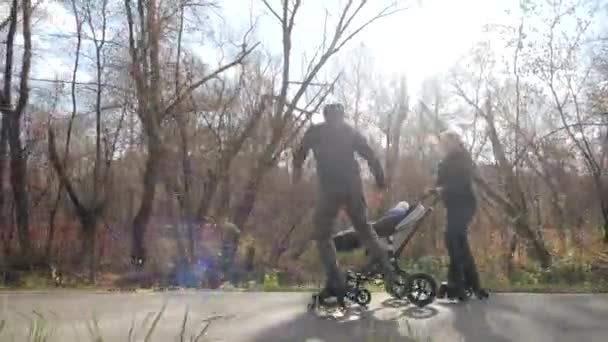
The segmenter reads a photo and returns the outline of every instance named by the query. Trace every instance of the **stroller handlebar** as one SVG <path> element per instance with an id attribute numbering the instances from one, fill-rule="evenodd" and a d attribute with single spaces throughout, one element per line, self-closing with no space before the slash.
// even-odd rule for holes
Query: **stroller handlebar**
<path id="1" fill-rule="evenodd" d="M 426 202 L 427 200 L 432 199 L 432 201 L 433 205 L 437 203 L 439 200 L 439 193 L 434 189 L 426 191 L 419 199 L 419 202 Z"/>

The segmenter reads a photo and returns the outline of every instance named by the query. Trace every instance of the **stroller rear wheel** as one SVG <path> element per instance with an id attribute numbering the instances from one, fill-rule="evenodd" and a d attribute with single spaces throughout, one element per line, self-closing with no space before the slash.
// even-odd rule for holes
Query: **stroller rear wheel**
<path id="1" fill-rule="evenodd" d="M 403 299 L 407 294 L 408 289 L 409 275 L 407 272 L 400 269 L 395 270 L 395 283 L 390 285 L 387 289 L 387 292 L 393 297 L 397 299 Z"/>
<path id="2" fill-rule="evenodd" d="M 413 304 L 419 307 L 423 307 L 433 302 L 437 294 L 437 286 L 436 282 L 433 277 L 427 274 L 423 273 L 417 273 L 411 275 L 408 280 L 407 293 L 407 299 Z"/>

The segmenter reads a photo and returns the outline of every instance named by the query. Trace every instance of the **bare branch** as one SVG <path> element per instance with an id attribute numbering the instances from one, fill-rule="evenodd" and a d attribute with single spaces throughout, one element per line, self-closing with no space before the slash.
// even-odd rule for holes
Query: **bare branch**
<path id="1" fill-rule="evenodd" d="M 213 124 L 205 114 L 204 112 L 202 116 L 207 126 L 216 139 L 219 149 L 222 145 L 222 139 L 219 133 L 215 128 Z"/>
<path id="2" fill-rule="evenodd" d="M 12 109 L 11 100 L 12 73 L 13 53 L 14 35 L 15 37 L 17 22 L 17 0 L 13 0 L 11 7 L 9 19 L 10 19 L 10 24 L 6 42 L 5 68 L 4 79 L 4 85 L 3 92 L 0 104 L 0 110 L 4 111 L 8 111 Z"/>
<path id="3" fill-rule="evenodd" d="M 130 0 L 124 0 L 127 15 L 127 19 L 129 36 L 129 50 L 131 57 L 131 74 L 135 81 L 138 90 L 137 93 L 139 94 L 144 92 L 144 85 L 141 73 L 139 62 L 140 58 L 137 49 L 135 41 L 134 21 L 130 3 Z"/>
<path id="4" fill-rule="evenodd" d="M 487 182 L 476 172 L 473 179 L 476 184 L 480 186 L 489 197 L 500 205 L 506 210 L 508 214 L 513 216 L 517 211 L 511 204 L 511 203 L 491 187 L 488 182 Z"/>
<path id="5" fill-rule="evenodd" d="M 477 114 L 481 115 L 482 117 L 486 118 L 487 114 L 480 108 L 478 103 L 475 102 L 467 96 L 465 92 L 460 85 L 456 82 L 454 82 L 453 85 L 455 87 L 457 94 L 458 95 L 467 102 L 470 106 L 474 108 Z"/>
<path id="6" fill-rule="evenodd" d="M 250 48 L 244 50 L 236 59 L 231 62 L 220 67 L 210 74 L 204 77 L 200 81 L 195 82 L 191 85 L 185 90 L 179 94 L 163 112 L 163 115 L 170 113 L 178 106 L 181 101 L 202 85 L 214 78 L 225 71 L 241 63 L 249 54 L 255 50 L 260 43 L 256 43 Z"/>
<path id="7" fill-rule="evenodd" d="M 593 156 L 593 151 L 587 138 L 582 125 L 578 125 L 579 131 L 581 134 L 581 139 L 586 150 L 586 154 L 590 157 L 588 162 L 596 174 L 601 174 L 601 168 L 600 166 Z M 567 82 L 568 88 L 572 96 L 573 101 L 574 105 L 575 114 L 578 122 L 582 122 L 581 114 L 581 110 L 577 95 L 573 88 L 572 84 L 571 77 L 567 77 Z"/>
<path id="8" fill-rule="evenodd" d="M 21 76 L 19 91 L 19 98 L 15 112 L 18 116 L 22 114 L 29 99 L 29 93 L 28 78 L 30 73 L 32 52 L 31 30 L 31 26 L 30 22 L 32 9 L 30 0 L 24 0 L 22 3 L 23 8 L 22 13 L 23 18 L 22 23 L 22 32 L 24 43 L 21 72 L 22 78 Z"/>
<path id="9" fill-rule="evenodd" d="M 71 182 L 68 177 L 57 153 L 55 141 L 55 133 L 49 120 L 48 129 L 48 146 L 49 158 L 58 175 L 61 182 L 67 191 L 70 198 L 75 206 L 79 212 L 85 211 L 86 209 L 80 200 Z"/>
<path id="10" fill-rule="evenodd" d="M 344 72 L 340 72 L 330 83 L 326 83 L 320 84 L 311 82 L 310 85 L 323 85 L 313 96 L 304 107 L 306 109 L 299 109 L 296 107 L 293 108 L 297 109 L 302 114 L 304 113 L 308 115 L 306 120 L 310 119 L 310 116 L 319 109 L 321 105 L 325 100 L 333 91 L 338 81 L 342 76 Z M 317 103 L 312 110 L 307 110 L 315 101 L 315 100 L 320 97 L 320 99 Z M 296 120 L 300 119 L 300 115 L 296 116 Z"/>
<path id="11" fill-rule="evenodd" d="M 116 128 L 110 150 L 106 159 L 106 166 L 104 179 L 104 183 L 107 183 L 109 175 L 109 171 L 111 167 L 111 165 L 116 149 L 119 135 L 123 125 L 124 119 L 126 115 L 126 108 L 123 106 L 117 127 Z"/>
<path id="12" fill-rule="evenodd" d="M 380 13 L 367 21 L 356 29 L 350 34 L 345 38 L 342 41 L 335 49 L 335 52 L 339 51 L 342 47 L 363 30 L 368 26 L 374 22 L 382 18 L 404 11 L 407 8 L 402 8 L 392 9 L 395 5 L 390 5 L 383 9 Z M 354 18 L 354 14 L 349 21 L 347 25 L 351 23 L 349 22 Z"/>
<path id="13" fill-rule="evenodd" d="M 31 77 L 27 77 L 29 81 L 42 82 L 48 83 L 63 84 L 70 84 L 74 83 L 79 86 L 83 86 L 87 89 L 93 90 L 96 89 L 91 87 L 97 87 L 97 82 L 85 82 L 69 80 L 54 79 L 33 77 L 29 76 Z M 101 83 L 101 87 L 108 88 L 125 93 L 129 91 L 128 89 L 115 85 L 108 83 Z M 21 79 L 21 75 L 14 73 L 13 72 L 12 77 Z"/>
<path id="14" fill-rule="evenodd" d="M 2 21 L 0 23 L 0 31 L 4 30 L 5 27 L 10 23 L 11 23 L 11 17 L 9 14 L 9 17 L 8 17 Z"/>
<path id="15" fill-rule="evenodd" d="M 478 161 L 488 141 L 489 137 L 489 135 L 487 131 L 484 135 L 482 140 L 476 153 L 474 153 L 474 160 L 477 161 Z"/>
<path id="16" fill-rule="evenodd" d="M 265 111 L 267 107 L 268 97 L 267 96 L 263 96 L 254 110 L 247 124 L 240 134 L 235 137 L 229 144 L 230 153 L 234 156 L 242 146 L 245 141 L 251 134 L 257 125 L 262 115 Z"/>
<path id="17" fill-rule="evenodd" d="M 180 15 L 178 33 L 177 49 L 177 53 L 175 71 L 175 96 L 179 95 L 180 89 L 180 66 L 181 58 L 182 38 L 184 27 L 184 5 L 182 2 L 180 5 Z"/>
<path id="18" fill-rule="evenodd" d="M 294 23 L 296 14 L 301 4 L 301 0 L 295 0 L 294 6 L 291 12 L 291 16 L 289 20 L 288 27 L 288 31 L 291 33 L 293 30 Z"/>
<path id="19" fill-rule="evenodd" d="M 267 0 L 262 0 L 264 4 L 267 8 L 272 14 L 272 15 L 282 23 L 283 21 L 283 19 L 279 15 L 272 7 L 268 2 Z"/>
<path id="20" fill-rule="evenodd" d="M 63 162 L 64 166 L 67 165 L 67 161 L 69 154 L 69 150 L 72 130 L 74 119 L 76 115 L 77 111 L 76 88 L 76 81 L 79 64 L 80 51 L 81 47 L 81 41 L 82 26 L 84 21 L 80 19 L 76 5 L 76 1 L 72 0 L 72 8 L 73 12 L 76 22 L 76 30 L 77 38 L 76 53 L 72 76 L 71 94 L 72 100 L 72 110 L 71 117 L 69 122 L 67 131 L 64 155 L 64 160 Z"/>

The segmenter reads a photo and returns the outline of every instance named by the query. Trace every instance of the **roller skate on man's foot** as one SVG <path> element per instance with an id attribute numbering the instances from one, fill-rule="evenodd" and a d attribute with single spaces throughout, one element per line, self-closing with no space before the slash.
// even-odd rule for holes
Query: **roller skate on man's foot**
<path id="1" fill-rule="evenodd" d="M 312 300 L 308 307 L 309 310 L 313 310 L 319 308 L 324 308 L 339 307 L 339 309 L 344 310 L 346 309 L 346 304 L 345 299 L 348 292 L 344 289 L 334 289 L 327 287 L 317 293 L 312 295 Z"/>

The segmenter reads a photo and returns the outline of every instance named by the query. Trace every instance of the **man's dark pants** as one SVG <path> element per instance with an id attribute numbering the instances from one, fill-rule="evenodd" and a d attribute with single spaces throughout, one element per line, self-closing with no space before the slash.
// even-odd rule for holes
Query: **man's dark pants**
<path id="1" fill-rule="evenodd" d="M 385 273 L 391 270 L 387 252 L 382 248 L 376 233 L 367 221 L 366 204 L 363 193 L 358 191 L 344 192 L 333 191 L 335 192 L 324 191 L 319 193 L 316 210 L 314 218 L 314 240 L 316 240 L 317 249 L 326 274 L 326 288 L 332 291 L 344 292 L 345 288 L 345 279 L 338 266 L 337 261 L 336 249 L 332 236 L 332 228 L 336 217 L 342 207 L 345 207 L 348 216 L 362 243 L 371 253 L 373 258 L 380 260 Z"/>
<path id="2" fill-rule="evenodd" d="M 458 293 L 467 287 L 471 287 L 476 292 L 480 287 L 479 277 L 473 256 L 471 252 L 468 240 L 468 227 L 475 213 L 476 207 L 473 203 L 463 205 L 447 205 L 447 228 L 445 234 L 445 241 L 450 261 L 448 272 L 448 285 Z"/>

